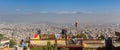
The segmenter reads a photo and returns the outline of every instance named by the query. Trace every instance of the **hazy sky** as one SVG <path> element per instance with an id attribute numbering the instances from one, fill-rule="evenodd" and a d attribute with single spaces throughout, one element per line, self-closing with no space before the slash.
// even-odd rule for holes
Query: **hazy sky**
<path id="1" fill-rule="evenodd" d="M 22 23 L 37 23 L 44 22 L 61 23 L 73 23 L 76 19 L 79 20 L 80 23 L 120 23 L 120 0 L 0 0 L 0 22 L 8 22 L 17 23 L 15 22 Z"/>

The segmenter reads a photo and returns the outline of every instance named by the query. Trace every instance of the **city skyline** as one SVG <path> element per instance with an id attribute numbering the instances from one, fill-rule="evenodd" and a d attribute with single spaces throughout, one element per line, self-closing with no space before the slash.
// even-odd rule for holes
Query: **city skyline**
<path id="1" fill-rule="evenodd" d="M 96 24 L 103 23 L 101 24 L 106 23 L 119 23 L 120 25 L 119 21 L 120 22 L 119 18 L 120 14 L 119 16 L 120 10 L 120 6 L 119 8 L 120 1 L 118 0 L 0 0 L 0 20 L 2 24 L 2 22 L 11 23 L 73 23 L 76 21 L 74 20 L 79 20 L 80 23 L 98 23 Z"/>

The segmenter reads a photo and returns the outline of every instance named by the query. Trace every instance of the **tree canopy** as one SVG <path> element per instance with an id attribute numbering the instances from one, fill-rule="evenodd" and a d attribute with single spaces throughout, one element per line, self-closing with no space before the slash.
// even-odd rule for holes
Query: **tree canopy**
<path id="1" fill-rule="evenodd" d="M 3 34 L 0 34 L 0 38 L 3 38 L 4 37 Z"/>
<path id="2" fill-rule="evenodd" d="M 87 38 L 85 34 L 83 33 L 79 33 L 78 32 L 77 37 L 80 38 L 86 39 Z"/>

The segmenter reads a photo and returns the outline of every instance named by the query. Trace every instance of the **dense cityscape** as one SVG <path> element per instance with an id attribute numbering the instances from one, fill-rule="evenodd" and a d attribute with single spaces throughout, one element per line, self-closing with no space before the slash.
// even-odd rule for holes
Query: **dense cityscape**
<path id="1" fill-rule="evenodd" d="M 15 40 L 19 42 L 20 40 L 30 37 L 34 36 L 32 35 L 35 34 L 37 30 L 40 30 L 38 29 L 42 30 L 42 34 L 51 34 L 60 33 L 62 28 L 67 28 L 68 32 L 67 31 L 68 35 L 70 33 L 74 33 L 75 34 L 76 33 L 76 29 L 74 25 L 72 24 L 0 24 L 0 33 L 5 35 L 5 37 L 12 38 L 12 35 L 14 39 L 15 37 Z M 103 24 L 104 25 L 100 24 L 102 25 L 98 24 L 91 25 L 83 24 L 84 25 L 80 24 L 79 27 L 79 32 L 81 32 L 87 35 L 88 39 L 93 39 L 97 38 L 97 36 L 101 35 L 99 34 L 104 34 L 105 36 L 116 37 L 115 35 L 115 31 L 119 31 L 120 29 L 120 25 L 118 24 L 113 24 L 109 25 L 105 24 L 107 25 Z"/>
<path id="2" fill-rule="evenodd" d="M 0 34 L 1 34 L 5 35 L 3 36 L 10 39 L 12 39 L 17 43 L 16 47 L 17 46 L 21 45 L 19 44 L 21 41 L 22 40 L 27 41 L 31 40 L 28 38 L 33 38 L 39 29 L 40 31 L 41 29 L 41 34 L 48 34 L 46 35 L 53 34 L 61 34 L 61 30 L 63 29 L 67 29 L 67 33 L 68 35 L 73 34 L 78 34 L 76 29 L 75 24 L 0 24 Z M 78 27 L 78 32 L 85 34 L 87 38 L 86 39 L 92 40 L 99 39 L 99 38 L 102 34 L 105 38 L 110 37 L 117 37 L 115 34 L 115 32 L 120 30 L 120 25 L 118 24 L 79 24 Z M 118 44 L 117 44 L 118 46 L 120 45 Z"/>
<path id="3" fill-rule="evenodd" d="M 0 50 L 120 50 L 120 5 L 120 0 L 0 0 Z"/>

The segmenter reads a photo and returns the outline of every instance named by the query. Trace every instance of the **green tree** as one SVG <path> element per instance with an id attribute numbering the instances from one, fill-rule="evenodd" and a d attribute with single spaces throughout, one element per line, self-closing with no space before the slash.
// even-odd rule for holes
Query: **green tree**
<path id="1" fill-rule="evenodd" d="M 3 38 L 5 36 L 2 34 L 0 34 L 0 38 Z"/>
<path id="2" fill-rule="evenodd" d="M 10 40 L 10 48 L 13 47 L 15 47 L 13 46 L 17 44 L 14 40 Z"/>
<path id="3" fill-rule="evenodd" d="M 86 35 L 83 33 L 78 33 L 77 36 L 79 38 L 87 39 Z"/>
<path id="4" fill-rule="evenodd" d="M 51 45 L 51 43 L 49 41 L 47 44 L 46 50 L 58 50 L 56 46 L 55 45 Z"/>
<path id="5" fill-rule="evenodd" d="M 59 50 L 69 50 L 69 48 L 62 48 Z"/>
<path id="6" fill-rule="evenodd" d="M 50 44 L 52 43 L 48 42 L 46 47 L 34 48 L 36 47 L 34 47 L 29 50 L 57 50 L 59 49 L 55 46 L 57 45 L 52 45 Z M 69 48 L 62 48 L 59 50 L 69 50 Z"/>

